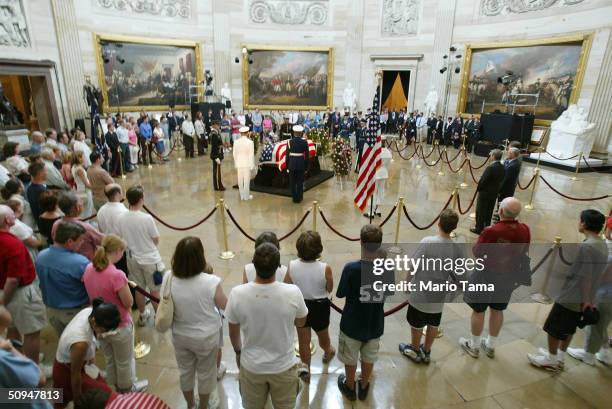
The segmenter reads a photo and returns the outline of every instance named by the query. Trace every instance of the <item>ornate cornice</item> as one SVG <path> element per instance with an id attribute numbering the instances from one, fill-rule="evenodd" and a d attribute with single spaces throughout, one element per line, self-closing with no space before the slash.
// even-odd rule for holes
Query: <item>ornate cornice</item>
<path id="1" fill-rule="evenodd" d="M 144 15 L 150 15 L 169 18 L 183 19 L 187 19 L 191 17 L 191 0 L 93 0 L 101 7 L 110 10 L 125 12 Z"/>
<path id="2" fill-rule="evenodd" d="M 308 24 L 317 25 L 322 25 L 327 22 L 329 11 L 329 0 L 254 0 L 250 2 L 249 15 L 250 21 L 260 24 L 267 23 L 298 25 Z"/>
<path id="3" fill-rule="evenodd" d="M 481 0 L 480 10 L 480 14 L 487 16 L 494 16 L 506 14 L 518 14 L 525 13 L 547 9 L 556 6 L 572 6 L 583 2 L 585 0 Z"/>

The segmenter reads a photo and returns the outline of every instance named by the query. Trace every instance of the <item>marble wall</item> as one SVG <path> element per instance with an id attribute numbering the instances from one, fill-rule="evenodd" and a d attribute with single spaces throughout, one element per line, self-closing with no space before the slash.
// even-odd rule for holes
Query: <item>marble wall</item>
<path id="1" fill-rule="evenodd" d="M 381 68 L 411 69 L 409 108 L 422 109 L 422 103 L 431 86 L 440 94 L 439 112 L 442 108 L 447 79 L 439 73 L 443 55 L 452 44 L 462 50 L 466 44 L 484 42 L 544 38 L 584 32 L 595 33 L 578 104 L 590 111 L 594 103 L 590 119 L 596 121 L 605 113 L 598 101 L 612 100 L 611 90 L 596 95 L 598 85 L 610 77 L 600 74 L 605 63 L 604 57 L 611 35 L 612 0 L 500 0 L 496 1 L 468 0 L 143 0 L 74 0 L 76 21 L 61 24 L 74 24 L 78 37 L 81 57 L 82 73 L 98 81 L 92 33 L 118 34 L 157 38 L 172 38 L 195 41 L 201 44 L 203 68 L 213 70 L 217 92 L 228 81 L 232 90 L 234 107 L 242 106 L 242 65 L 233 63 L 243 44 L 306 46 L 330 46 L 334 48 L 334 106 L 342 105 L 342 92 L 347 83 L 352 83 L 358 94 L 358 108 L 363 109 L 370 105 L 375 87 L 375 69 Z M 11 58 L 45 58 L 60 62 L 58 40 L 51 10 L 52 0 L 24 0 L 29 27 L 32 49 L 24 50 L 19 47 L 2 47 L 3 54 Z M 453 74 L 449 97 L 448 112 L 454 114 L 461 76 Z M 601 152 L 607 148 L 610 137 L 602 126 L 595 148 Z M 79 79 L 72 78 L 61 86 L 67 95 L 75 95 L 76 90 L 68 91 L 66 87 L 80 87 Z M 69 109 L 76 112 L 82 109 L 73 101 Z"/>

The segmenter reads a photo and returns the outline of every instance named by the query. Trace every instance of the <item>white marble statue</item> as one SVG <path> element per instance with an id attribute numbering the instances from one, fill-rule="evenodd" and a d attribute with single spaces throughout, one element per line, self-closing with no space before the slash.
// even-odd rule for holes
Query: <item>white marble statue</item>
<path id="1" fill-rule="evenodd" d="M 550 137 L 547 147 L 547 151 L 558 157 L 567 158 L 575 155 L 581 152 L 585 158 L 589 158 L 594 143 L 595 133 L 594 135 L 595 124 L 587 122 L 587 117 L 584 109 L 572 103 L 562 114 L 559 118 L 551 123 L 550 128 Z"/>
<path id="2" fill-rule="evenodd" d="M 351 114 L 353 113 L 356 107 L 356 100 L 357 98 L 351 83 L 348 83 L 346 88 L 344 89 L 343 96 L 343 105 L 345 109 L 348 109 Z"/>
<path id="3" fill-rule="evenodd" d="M 229 84 L 226 82 L 225 81 L 221 90 L 221 99 L 223 104 L 226 104 L 228 100 L 229 101 L 231 102 L 232 98 L 231 93 L 231 89 L 229 88 Z"/>
<path id="4" fill-rule="evenodd" d="M 436 113 L 438 100 L 438 94 L 435 88 L 431 87 L 429 92 L 426 97 L 424 102 L 425 112 L 424 114 L 425 118 L 429 118 L 431 113 Z"/>

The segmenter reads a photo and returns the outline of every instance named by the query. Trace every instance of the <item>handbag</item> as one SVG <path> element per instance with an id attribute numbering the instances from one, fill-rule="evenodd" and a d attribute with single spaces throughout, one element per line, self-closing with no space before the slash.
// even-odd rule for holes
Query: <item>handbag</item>
<path id="1" fill-rule="evenodd" d="M 171 327 L 173 322 L 174 308 L 173 300 L 171 295 L 172 279 L 173 274 L 169 271 L 167 280 L 163 281 L 161 292 L 161 298 L 156 312 L 155 321 L 155 326 L 156 330 L 163 333 L 167 331 Z"/>

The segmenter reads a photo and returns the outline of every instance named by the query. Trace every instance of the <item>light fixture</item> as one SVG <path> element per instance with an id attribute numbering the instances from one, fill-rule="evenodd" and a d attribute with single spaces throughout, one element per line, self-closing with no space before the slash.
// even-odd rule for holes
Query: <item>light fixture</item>
<path id="1" fill-rule="evenodd" d="M 447 59 L 448 57 L 448 55 L 444 55 L 443 58 L 443 59 Z"/>
<path id="2" fill-rule="evenodd" d="M 457 59 L 459 59 L 463 56 L 461 54 L 457 54 L 455 57 Z"/>
<path id="3" fill-rule="evenodd" d="M 457 75 L 458 74 L 460 73 L 460 68 L 458 67 L 456 67 L 454 71 Z"/>
<path id="4" fill-rule="evenodd" d="M 447 67 L 444 67 L 440 69 L 440 73 L 442 74 L 446 72 L 447 71 Z"/>
<path id="5" fill-rule="evenodd" d="M 239 62 L 239 57 L 235 57 L 235 58 L 234 60 L 237 65 Z"/>
<path id="6" fill-rule="evenodd" d="M 457 48 L 453 46 L 452 45 L 449 49 L 450 52 L 454 52 L 457 51 Z"/>
<path id="7" fill-rule="evenodd" d="M 125 58 L 124 60 L 121 56 L 117 55 L 116 57 L 117 61 L 121 64 L 124 64 L 125 62 Z"/>

